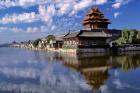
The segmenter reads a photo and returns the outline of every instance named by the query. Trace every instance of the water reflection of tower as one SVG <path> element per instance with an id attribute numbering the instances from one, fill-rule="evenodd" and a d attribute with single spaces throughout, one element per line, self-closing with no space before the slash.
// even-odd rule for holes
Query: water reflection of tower
<path id="1" fill-rule="evenodd" d="M 96 68 L 86 69 L 82 71 L 82 72 L 84 76 L 86 81 L 88 82 L 86 83 L 90 85 L 92 89 L 96 90 L 100 88 L 104 83 L 107 79 L 108 77 L 108 67 L 98 67 L 100 68 Z"/>
<path id="2" fill-rule="evenodd" d="M 64 64 L 65 66 L 70 67 L 77 70 L 78 71 L 83 75 L 87 83 L 87 85 L 88 83 L 93 90 L 98 90 L 104 83 L 107 79 L 109 75 L 108 73 L 108 69 L 109 69 L 108 63 L 107 63 L 109 58 L 104 56 L 103 58 L 103 56 L 99 57 L 88 57 L 88 59 L 86 55 L 86 59 L 84 56 L 70 56 L 62 55 Z"/>

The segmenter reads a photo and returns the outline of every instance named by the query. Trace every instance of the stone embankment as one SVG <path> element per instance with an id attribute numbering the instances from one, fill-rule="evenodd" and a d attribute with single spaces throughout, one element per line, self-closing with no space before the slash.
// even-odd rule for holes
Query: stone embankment
<path id="1" fill-rule="evenodd" d="M 33 47 L 32 45 L 18 44 L 14 44 L 10 46 L 12 47 L 25 48 L 35 50 L 42 50 L 46 51 L 46 50 L 51 52 L 66 53 L 80 54 L 85 53 L 109 53 L 113 51 L 114 52 L 115 50 L 115 53 L 123 52 L 127 52 L 132 51 L 130 52 L 140 51 L 140 45 L 127 45 L 119 46 L 115 46 L 115 48 L 111 47 L 113 48 L 76 48 L 72 49 L 66 48 L 53 48 L 47 47 L 43 48 L 37 47 Z"/>

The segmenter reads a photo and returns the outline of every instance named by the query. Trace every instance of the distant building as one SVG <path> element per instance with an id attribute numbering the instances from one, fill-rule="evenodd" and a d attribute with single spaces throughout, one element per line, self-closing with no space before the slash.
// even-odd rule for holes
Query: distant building
<path id="1" fill-rule="evenodd" d="M 55 36 L 55 40 L 50 40 L 49 43 L 49 48 L 53 48 L 57 49 L 62 48 L 63 42 L 63 36 Z"/>

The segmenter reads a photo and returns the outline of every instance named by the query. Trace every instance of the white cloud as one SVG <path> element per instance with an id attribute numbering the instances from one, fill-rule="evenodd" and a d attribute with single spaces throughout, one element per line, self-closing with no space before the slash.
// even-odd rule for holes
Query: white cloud
<path id="1" fill-rule="evenodd" d="M 60 3 L 56 6 L 59 8 L 58 13 L 58 15 L 62 15 L 68 13 L 71 9 L 72 8 L 71 5 L 73 4 L 69 3 L 63 3 L 65 4 Z"/>
<path id="2" fill-rule="evenodd" d="M 93 0 L 95 1 L 91 0 L 81 0 L 81 1 L 75 4 L 73 9 L 71 13 L 71 15 L 72 15 L 78 12 L 79 11 L 80 11 L 90 6 L 95 5 L 99 5 L 103 4 L 107 2 L 107 0 Z M 72 7 L 73 7 L 73 6 L 72 5 Z"/>
<path id="3" fill-rule="evenodd" d="M 116 2 L 118 3 L 115 3 L 111 6 L 116 9 L 120 8 L 121 4 L 122 3 Z"/>
<path id="4" fill-rule="evenodd" d="M 39 13 L 40 17 L 42 20 L 43 21 L 47 22 L 52 19 L 53 15 L 54 16 L 56 12 L 54 5 L 51 5 L 46 8 L 47 7 L 43 4 L 44 5 L 40 5 L 39 8 Z"/>
<path id="5" fill-rule="evenodd" d="M 88 6 L 92 4 L 94 2 L 91 0 L 82 0 L 82 1 L 76 4 L 75 3 L 74 9 L 77 10 L 81 10 Z"/>
<path id="6" fill-rule="evenodd" d="M 115 12 L 114 14 L 114 18 L 117 18 L 120 14 L 120 12 Z"/>
<path id="7" fill-rule="evenodd" d="M 50 32 L 55 30 L 56 28 L 57 27 L 53 24 L 50 24 L 46 26 L 34 27 L 29 27 L 23 32 L 29 33 L 42 32 Z M 19 30 L 20 30 L 20 29 L 19 28 Z"/>
<path id="8" fill-rule="evenodd" d="M 40 4 L 42 3 L 46 3 L 49 1 L 47 0 L 1 0 L 0 2 L 0 6 L 2 6 L 4 8 L 15 7 L 16 6 L 27 7 Z"/>
<path id="9" fill-rule="evenodd" d="M 20 28 L 14 27 L 0 27 L 0 31 L 3 32 L 10 32 L 8 31 L 12 32 L 16 32 L 14 33 L 20 32 L 24 32 L 24 30 Z"/>
<path id="10" fill-rule="evenodd" d="M 51 30 L 54 30 L 56 27 L 54 24 L 51 28 Z"/>
<path id="11" fill-rule="evenodd" d="M 115 3 L 113 4 L 112 5 L 113 8 L 118 9 L 123 5 L 127 4 L 131 1 L 133 0 L 115 0 Z"/>
<path id="12" fill-rule="evenodd" d="M 37 14 L 34 12 L 29 13 L 15 14 L 11 15 L 7 15 L 0 19 L 0 22 L 3 24 L 12 23 L 16 24 L 14 23 L 20 23 L 18 22 L 25 23 L 29 23 L 34 22 L 38 20 L 40 20 L 44 22 L 48 23 L 52 21 L 54 14 L 55 16 L 56 11 L 54 5 L 49 5 L 51 6 L 46 7 L 44 3 L 43 5 L 39 5 L 39 10 L 38 8 L 39 13 Z"/>
<path id="13" fill-rule="evenodd" d="M 49 30 L 51 31 L 56 29 L 57 28 L 58 28 L 54 21 L 54 17 L 58 16 L 59 17 L 65 15 L 70 16 L 74 15 L 80 11 L 84 10 L 84 9 L 92 6 L 93 5 L 99 5 L 103 4 L 107 2 L 107 0 L 2 0 L 4 1 L 0 1 L 0 6 L 5 7 L 5 8 L 17 6 L 26 7 L 32 6 L 34 5 L 38 5 L 38 13 L 33 12 L 29 13 L 16 14 L 8 15 L 5 16 L 0 19 L 0 23 L 3 24 L 11 23 L 15 24 L 22 23 L 28 23 L 35 22 L 39 20 L 45 23 L 45 26 L 39 27 L 30 27 L 26 28 L 25 32 L 31 33 L 32 32 L 45 32 Z M 17 29 L 15 26 L 14 31 L 14 32 L 18 32 L 18 30 L 21 31 L 21 29 Z M 67 27 L 68 25 L 70 23 L 67 23 Z M 61 20 L 60 20 L 59 21 L 63 21 Z M 60 22 L 58 23 L 61 24 Z M 66 21 L 64 24 L 65 25 Z"/>
<path id="14" fill-rule="evenodd" d="M 36 27 L 28 27 L 26 31 L 27 33 L 38 32 L 39 29 Z"/>
<path id="15" fill-rule="evenodd" d="M 23 30 L 15 27 L 11 29 L 13 32 L 21 32 Z"/>
<path id="16" fill-rule="evenodd" d="M 96 2 L 94 3 L 98 5 L 106 3 L 108 0 L 95 0 Z"/>
<path id="17" fill-rule="evenodd" d="M 20 4 L 22 6 L 35 4 L 37 0 L 19 0 L 18 4 L 19 2 L 19 6 Z"/>
<path id="18" fill-rule="evenodd" d="M 11 31 L 9 32 L 19 33 L 17 32 L 26 33 L 31 33 L 44 32 L 49 32 L 53 31 L 57 28 L 56 25 L 52 24 L 48 24 L 47 26 L 45 25 L 38 27 L 28 27 L 25 29 L 20 28 L 16 27 L 0 27 L 0 31 L 3 32 L 8 32 Z"/>
<path id="19" fill-rule="evenodd" d="M 12 23 L 25 22 L 33 22 L 40 19 L 41 20 L 45 22 L 49 22 L 51 19 L 53 22 L 53 17 L 56 16 L 61 15 L 61 16 L 65 14 L 69 15 L 70 13 L 71 15 L 75 14 L 80 11 L 85 9 L 85 8 L 89 7 L 93 5 L 98 5 L 103 4 L 107 2 L 107 0 L 78 0 L 80 1 L 72 0 L 54 0 L 56 1 L 52 0 L 13 0 L 15 1 L 11 0 L 7 0 L 3 1 L 0 1 L 0 5 L 2 5 L 6 7 L 15 6 L 22 6 L 24 7 L 38 4 L 39 5 L 38 12 L 39 10 L 39 14 L 36 14 L 35 12 L 19 14 L 7 15 L 1 19 L 0 20 L 1 23 L 6 24 L 10 22 Z"/>
<path id="20" fill-rule="evenodd" d="M 0 20 L 1 23 L 5 24 L 10 23 L 14 23 L 23 22 L 28 23 L 33 22 L 39 19 L 39 17 L 34 13 L 36 12 L 32 12 L 30 13 L 16 14 L 11 15 L 7 15 L 1 19 Z"/>

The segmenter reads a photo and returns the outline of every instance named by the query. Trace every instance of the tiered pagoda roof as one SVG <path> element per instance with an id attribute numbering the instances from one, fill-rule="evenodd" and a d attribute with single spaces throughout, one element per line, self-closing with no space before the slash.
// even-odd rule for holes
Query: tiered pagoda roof
<path id="1" fill-rule="evenodd" d="M 82 24 L 87 28 L 87 27 L 91 29 L 103 28 L 107 28 L 108 24 L 110 24 L 109 19 L 105 18 L 103 13 L 99 11 L 100 10 L 96 7 L 94 8 L 92 8 L 90 12 L 85 15 L 87 16 L 86 19 L 85 18 Z"/>

